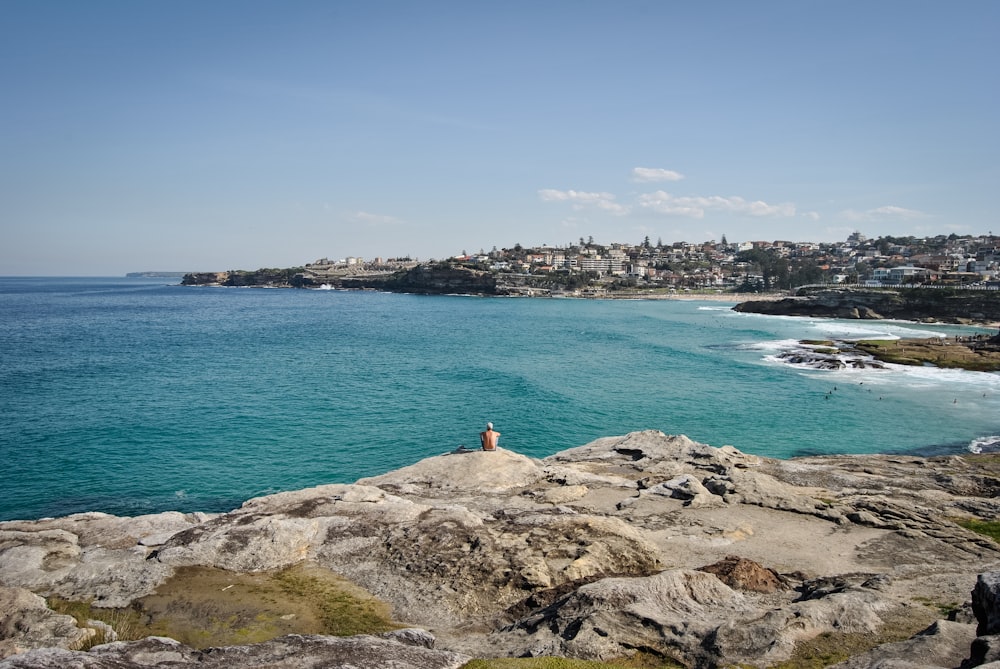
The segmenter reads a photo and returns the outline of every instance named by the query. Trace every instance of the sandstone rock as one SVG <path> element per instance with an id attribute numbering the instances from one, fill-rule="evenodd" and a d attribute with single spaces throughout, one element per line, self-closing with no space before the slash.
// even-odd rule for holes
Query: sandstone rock
<path id="1" fill-rule="evenodd" d="M 358 484 L 386 487 L 402 484 L 406 484 L 444 489 L 463 489 L 499 492 L 528 485 L 541 478 L 543 474 L 538 461 L 510 450 L 500 448 L 490 452 L 475 450 L 459 453 L 448 453 L 427 458 L 415 464 L 378 476 L 358 480 Z"/>
<path id="2" fill-rule="evenodd" d="M 725 610 L 730 615 L 753 617 L 759 613 L 747 600 L 710 574 L 685 570 L 673 570 L 643 578 L 610 578 L 586 585 L 545 609 L 516 623 L 512 629 L 524 634 L 522 652 L 551 652 L 589 659 L 604 660 L 627 655 L 631 648 L 645 648 L 688 664 L 701 663 L 704 658 L 695 639 L 703 639 L 719 624 L 714 612 Z"/>
<path id="3" fill-rule="evenodd" d="M 978 621 L 977 635 L 982 636 L 1000 634 L 1000 572 L 993 571 L 978 575 L 972 594 L 972 603 L 973 611 Z"/>
<path id="4" fill-rule="evenodd" d="M 885 644 L 870 651 L 834 665 L 829 669 L 882 669 L 912 667 L 952 668 L 960 666 L 964 658 L 968 655 L 971 642 L 975 637 L 974 625 L 942 621 L 937 621 L 917 635 L 905 641 Z"/>
<path id="5" fill-rule="evenodd" d="M 520 620 L 510 629 L 523 635 L 521 642 L 512 647 L 518 653 L 551 653 L 604 661 L 627 655 L 636 647 L 688 666 L 716 666 L 744 663 L 775 663 L 789 659 L 797 642 L 833 628 L 871 634 L 880 627 L 875 596 L 865 592 L 839 593 L 821 601 L 804 602 L 784 609 L 769 609 L 756 605 L 753 600 L 729 588 L 712 574 L 688 570 L 670 570 L 647 578 L 605 579 L 586 585 L 533 616 Z"/>
<path id="6" fill-rule="evenodd" d="M 81 643 L 90 636 L 91 631 L 79 628 L 71 616 L 56 614 L 48 608 L 43 598 L 24 589 L 4 587 L 0 586 L 0 659 L 35 648 L 53 647 L 70 648 Z"/>
<path id="7" fill-rule="evenodd" d="M 732 589 L 762 593 L 774 593 L 783 587 L 782 578 L 774 570 L 766 568 L 756 562 L 735 556 L 728 556 L 719 562 L 700 568 L 700 570 L 714 575 Z"/>
<path id="8" fill-rule="evenodd" d="M 65 530 L 7 531 L 0 529 L 0 583 L 10 586 L 23 587 L 48 595 L 56 595 L 73 600 L 92 600 L 97 606 L 120 607 L 125 606 L 134 599 L 151 593 L 172 571 L 170 567 L 161 563 L 147 560 L 147 550 L 141 547 L 108 549 L 99 545 L 81 547 L 78 536 Z"/>
<path id="9" fill-rule="evenodd" d="M 394 638 L 368 636 L 340 637 L 290 635 L 267 642 L 246 646 L 214 648 L 198 651 L 166 638 L 150 637 L 136 642 L 117 642 L 96 647 L 87 653 L 49 649 L 29 652 L 0 661 L 0 669 L 136 669 L 154 667 L 213 669 L 256 669 L 262 667 L 286 667 L 290 669 L 354 669 L 358 667 L 392 667 L 398 669 L 458 669 L 471 658 L 460 654 L 431 649 L 419 644 L 401 643 Z"/>
<path id="10" fill-rule="evenodd" d="M 730 472 L 729 476 L 735 488 L 731 494 L 738 497 L 741 503 L 758 505 L 783 511 L 789 511 L 806 514 L 817 514 L 821 506 L 816 499 L 803 493 L 802 491 L 760 471 L 737 471 Z"/>
<path id="11" fill-rule="evenodd" d="M 108 549 L 128 549 L 138 544 L 155 545 L 158 540 L 204 522 L 217 514 L 167 512 L 133 517 L 118 517 L 103 513 L 91 512 L 71 515 L 66 517 L 26 522 L 10 521 L 3 524 L 5 529 L 10 531 L 25 530 L 36 532 L 47 530 L 62 530 L 72 533 L 81 547 L 102 547 Z"/>
<path id="12" fill-rule="evenodd" d="M 726 504 L 720 496 L 712 494 L 694 475 L 684 474 L 662 483 L 657 487 L 650 489 L 654 493 L 665 494 L 685 500 L 685 506 L 698 507 L 711 505 L 718 506 Z M 659 487 L 665 492 L 660 493 Z"/>
<path id="13" fill-rule="evenodd" d="M 252 499 L 225 515 L 159 514 L 129 519 L 89 513 L 57 519 L 0 523 L 0 585 L 123 607 L 150 593 L 182 566 L 204 566 L 246 572 L 283 568 L 304 561 L 333 570 L 390 604 L 396 620 L 428 628 L 441 648 L 470 655 L 562 654 L 610 659 L 643 647 L 690 665 L 743 664 L 761 666 L 786 660 L 797 644 L 821 633 L 875 635 L 886 611 L 915 616 L 925 626 L 934 614 L 913 601 L 965 601 L 977 573 L 995 571 L 1000 559 L 996 545 L 948 520 L 956 516 L 995 517 L 1000 510 L 989 462 L 958 457 L 931 459 L 902 456 L 833 456 L 777 461 L 650 430 L 603 439 L 538 460 L 509 451 L 453 453 L 429 458 L 402 470 L 351 484 L 327 485 Z M 160 641 L 147 646 L 108 646 L 114 653 L 166 653 L 179 662 L 207 662 L 222 651 L 194 651 Z M 100 666 L 101 654 L 36 649 L 32 658 L 58 657 L 77 666 Z M 231 656 L 286 652 L 288 639 L 267 649 L 225 651 Z M 396 633 L 420 645 L 429 640 L 417 632 Z M 38 644 L 67 645 L 54 631 Z M 716 576 L 696 569 L 721 563 Z M 294 641 L 302 647 L 325 648 L 325 643 Z"/>
<path id="14" fill-rule="evenodd" d="M 557 505 L 578 500 L 585 496 L 590 490 L 584 485 L 569 485 L 545 491 L 538 496 L 538 499 L 551 504 Z"/>
<path id="15" fill-rule="evenodd" d="M 976 637 L 971 644 L 970 649 L 969 658 L 961 664 L 962 669 L 966 669 L 972 667 L 987 666 L 1000 663 L 1000 635 L 990 635 Z"/>

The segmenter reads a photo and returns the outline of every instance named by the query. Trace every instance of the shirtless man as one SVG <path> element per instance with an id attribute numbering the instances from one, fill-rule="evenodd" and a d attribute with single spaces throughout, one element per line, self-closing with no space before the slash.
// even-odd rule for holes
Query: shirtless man
<path id="1" fill-rule="evenodd" d="M 486 430 L 480 433 L 482 448 L 485 451 L 496 451 L 498 439 L 501 435 L 500 433 L 493 430 L 493 424 L 488 421 Z"/>

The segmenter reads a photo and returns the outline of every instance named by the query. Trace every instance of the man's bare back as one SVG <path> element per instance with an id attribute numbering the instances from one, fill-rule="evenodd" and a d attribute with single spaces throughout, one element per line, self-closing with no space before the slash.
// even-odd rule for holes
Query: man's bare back
<path id="1" fill-rule="evenodd" d="M 493 430 L 492 423 L 487 423 L 487 430 L 480 433 L 482 448 L 485 451 L 496 451 L 498 440 L 501 435 L 499 432 Z"/>

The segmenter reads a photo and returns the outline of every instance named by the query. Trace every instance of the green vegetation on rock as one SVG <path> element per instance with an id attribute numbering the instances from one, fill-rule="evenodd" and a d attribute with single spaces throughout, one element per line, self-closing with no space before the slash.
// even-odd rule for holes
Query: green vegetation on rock
<path id="1" fill-rule="evenodd" d="M 475 659 L 464 665 L 461 669 L 678 669 L 683 666 L 677 663 L 665 661 L 661 658 L 642 653 L 638 653 L 632 657 L 608 662 L 574 659 L 559 657 L 513 658 Z"/>
<path id="2" fill-rule="evenodd" d="M 380 633 L 403 627 L 391 620 L 389 607 L 357 586 L 327 570 L 312 564 L 303 563 L 275 572 L 241 574 L 208 567 L 183 567 L 153 594 L 140 600 L 130 609 L 101 609 L 84 602 L 49 599 L 49 605 L 54 611 L 74 616 L 80 626 L 87 626 L 86 620 L 99 620 L 111 626 L 123 641 L 152 635 L 169 637 L 195 648 L 257 643 L 288 634 L 321 634 L 337 636 Z M 99 629 L 88 646 L 106 642 Z"/>
<path id="3" fill-rule="evenodd" d="M 770 669 L 821 669 L 846 660 L 851 657 L 868 651 L 882 644 L 902 641 L 911 637 L 931 624 L 937 616 L 929 605 L 914 607 L 902 607 L 895 611 L 880 615 L 886 623 L 877 634 L 863 633 L 823 633 L 811 639 L 798 643 L 790 660 L 773 665 Z"/>
<path id="4" fill-rule="evenodd" d="M 77 622 L 77 627 L 94 629 L 94 633 L 75 650 L 87 650 L 98 645 L 116 640 L 124 641 L 135 640 L 144 637 L 140 614 L 132 609 L 118 609 L 96 608 L 89 602 L 73 601 L 51 596 L 47 601 L 48 607 L 56 613 L 72 616 Z M 110 627 L 115 636 L 108 634 L 106 629 L 93 625 L 92 621 L 98 621 Z"/>
<path id="5" fill-rule="evenodd" d="M 994 541 L 1000 543 L 1000 521 L 987 521 L 970 518 L 956 519 L 957 524 L 969 530 L 981 535 L 988 537 Z"/>
<path id="6" fill-rule="evenodd" d="M 965 369 L 971 371 L 1000 371 L 1000 352 L 985 348 L 977 349 L 961 343 L 944 341 L 940 339 L 903 339 L 901 340 L 866 340 L 855 342 L 854 346 L 859 350 L 863 351 L 884 362 L 914 366 L 929 364 L 941 368 Z"/>

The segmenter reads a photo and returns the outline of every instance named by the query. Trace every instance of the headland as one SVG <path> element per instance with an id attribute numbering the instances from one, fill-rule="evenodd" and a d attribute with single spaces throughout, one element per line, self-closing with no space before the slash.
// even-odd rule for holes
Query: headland
<path id="1" fill-rule="evenodd" d="M 982 291 L 922 288 L 870 290 L 844 287 L 802 289 L 793 296 L 766 301 L 752 299 L 735 305 L 734 310 L 746 313 L 789 316 L 873 320 L 892 319 L 928 323 L 974 324 L 992 328 L 1000 327 L 1000 291 Z M 919 366 L 924 365 L 989 372 L 1000 371 L 1000 332 L 990 335 L 984 333 L 976 335 L 919 339 L 838 341 L 802 341 L 802 348 L 782 354 L 786 359 L 811 366 L 834 369 L 850 366 L 871 366 L 871 361 Z"/>
<path id="2" fill-rule="evenodd" d="M 714 447 L 653 430 L 602 439 L 537 460 L 508 450 L 443 453 L 382 476 L 256 498 L 225 514 L 166 513 L 130 518 L 94 513 L 52 519 L 0 522 L 0 667 L 190 667 L 327 666 L 463 667 L 472 658 L 553 656 L 605 661 L 628 659 L 630 666 L 711 668 L 729 666 L 875 666 L 972 667 L 999 655 L 1000 547 L 995 541 L 1000 505 L 1000 456 L 821 456 L 780 461 L 745 454 L 730 446 Z M 356 608 L 353 615 L 330 612 L 334 600 Z M 345 619 L 367 621 L 361 629 L 333 628 Z M 122 641 L 81 650 L 122 632 Z"/>
<path id="3" fill-rule="evenodd" d="M 751 300 L 738 304 L 734 309 L 741 312 L 774 315 L 871 320 L 893 319 L 932 323 L 975 324 L 993 327 L 1000 325 L 1000 290 L 979 290 L 956 288 L 938 288 L 928 287 L 868 289 L 864 288 L 819 286 L 800 288 L 791 295 L 771 301 Z"/>

